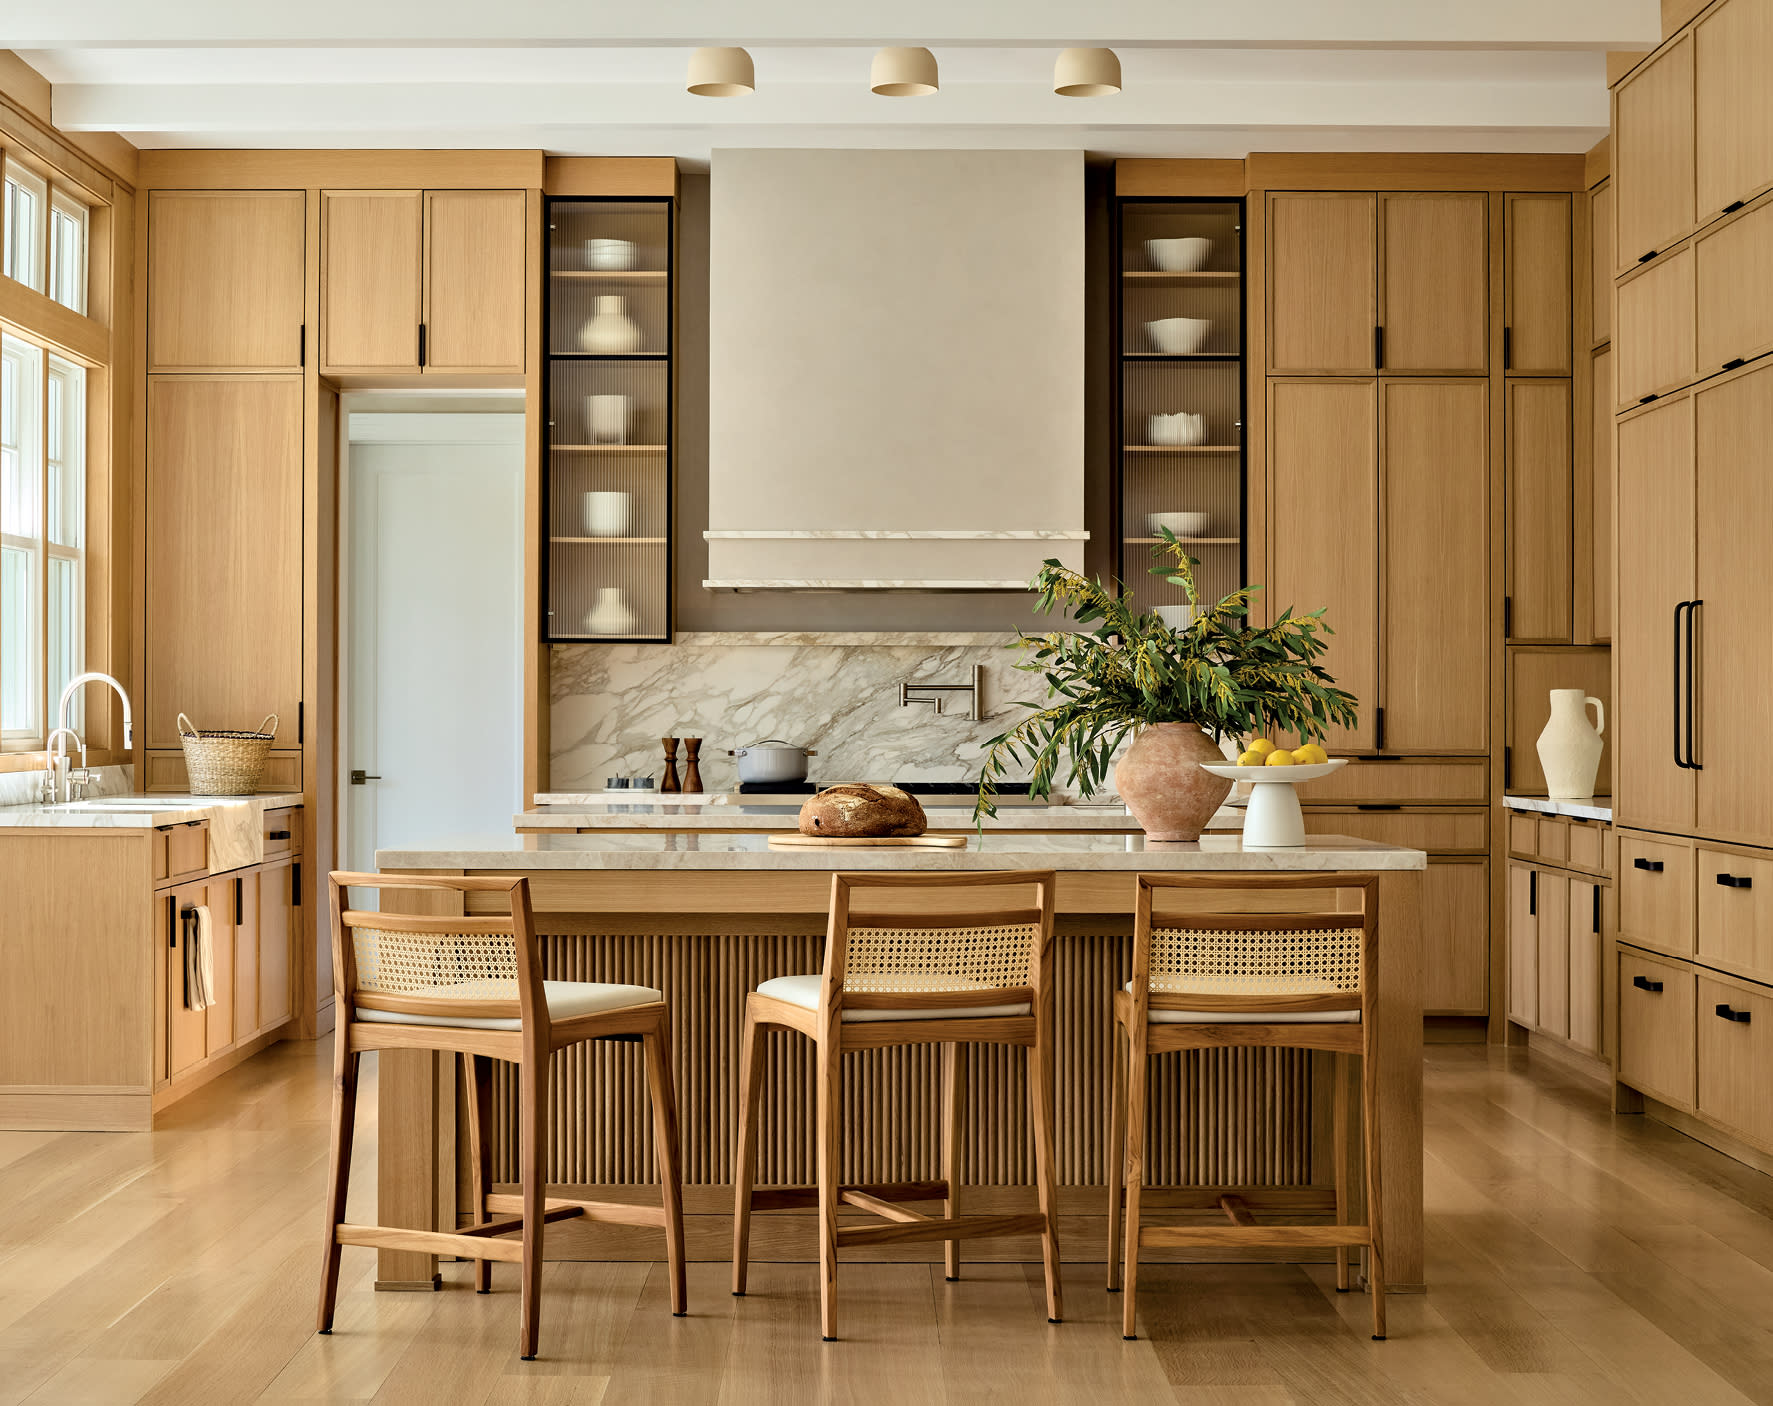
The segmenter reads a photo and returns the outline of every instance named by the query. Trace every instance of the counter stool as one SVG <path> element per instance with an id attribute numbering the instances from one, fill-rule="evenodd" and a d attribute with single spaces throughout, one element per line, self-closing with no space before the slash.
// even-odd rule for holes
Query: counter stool
<path id="1" fill-rule="evenodd" d="M 1349 1290 L 1349 1248 L 1366 1247 L 1375 1341 L 1386 1337 L 1381 1222 L 1380 1135 L 1376 1066 L 1377 876 L 1139 874 L 1137 878 L 1133 979 L 1113 998 L 1116 1029 L 1110 1140 L 1108 1289 L 1120 1289 L 1123 1182 L 1125 1224 L 1123 1338 L 1136 1338 L 1136 1282 L 1141 1247 L 1238 1248 L 1247 1245 L 1336 1248 L 1337 1290 Z M 1149 1058 L 1167 1051 L 1231 1047 L 1321 1049 L 1336 1059 L 1333 1108 L 1336 1173 L 1334 1225 L 1258 1225 L 1244 1197 L 1230 1192 L 1215 1198 L 1231 1225 L 1145 1226 L 1142 1221 Z M 1173 889 L 1235 897 L 1316 893 L 1326 901 L 1317 912 L 1167 912 L 1153 918 L 1154 896 Z M 1347 1082 L 1341 1056 L 1358 1054 L 1362 1061 L 1367 1223 L 1349 1224 L 1344 1150 L 1348 1142 Z M 1199 1207 L 1200 1198 L 1157 1193 L 1154 1206 Z M 1339 894 L 1360 893 L 1361 911 L 1335 911 Z"/>
<path id="2" fill-rule="evenodd" d="M 887 873 L 834 875 L 824 973 L 773 978 L 748 997 L 741 1046 L 739 1127 L 735 1172 L 733 1294 L 745 1294 L 751 1214 L 755 1204 L 782 1209 L 816 1205 L 819 1211 L 822 1333 L 825 1341 L 836 1340 L 836 1273 L 839 1248 L 943 1239 L 948 1279 L 958 1279 L 961 1239 L 1039 1233 L 1042 1241 L 1048 1320 L 1062 1319 L 1055 1174 L 1053 932 L 1055 875 L 1048 871 L 940 875 Z M 943 1045 L 942 1180 L 906 1185 L 840 1185 L 843 1055 L 854 1051 L 929 1042 Z M 1039 1212 L 1013 1215 L 961 1215 L 957 1141 L 963 1121 L 961 1056 L 967 1044 L 1016 1044 L 1031 1050 L 1028 1073 Z M 796 1030 L 817 1046 L 817 1186 L 753 1193 L 761 1071 L 760 1030 Z M 986 890 L 1033 886 L 1036 906 L 979 911 L 943 911 L 940 905 Z M 853 911 L 864 894 L 928 902 L 931 912 L 888 900 L 881 911 Z M 878 1223 L 839 1227 L 840 1204 L 878 1216 Z M 938 1199 L 945 1203 L 942 1217 L 925 1216 L 902 1203 Z"/>
<path id="3" fill-rule="evenodd" d="M 577 1216 L 665 1229 L 673 1313 L 687 1313 L 676 1106 L 669 1064 L 670 1018 L 661 991 L 646 986 L 543 980 L 526 878 L 397 876 L 335 872 L 329 876 L 337 1026 L 332 1134 L 317 1331 L 331 1333 L 342 1246 L 359 1245 L 476 1259 L 476 1290 L 489 1293 L 493 1260 L 521 1264 L 520 1355 L 527 1362 L 536 1356 L 544 1224 Z M 361 1053 L 381 1049 L 459 1051 L 466 1066 L 472 1164 L 473 1225 L 459 1233 L 344 1223 Z M 640 1040 L 644 1049 L 662 1193 L 660 1208 L 545 1197 L 550 1059 L 558 1049 L 607 1036 Z M 492 1062 L 496 1058 L 519 1066 L 520 1189 L 518 1196 L 490 1194 Z M 427 891 L 459 908 L 471 894 L 507 896 L 510 912 L 481 916 L 432 916 L 347 909 L 342 901 L 349 888 Z"/>

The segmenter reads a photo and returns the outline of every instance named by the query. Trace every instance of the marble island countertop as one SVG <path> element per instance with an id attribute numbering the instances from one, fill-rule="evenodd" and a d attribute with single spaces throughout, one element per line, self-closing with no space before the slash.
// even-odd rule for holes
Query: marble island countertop
<path id="1" fill-rule="evenodd" d="M 677 831 L 681 832 L 794 831 L 801 805 L 794 800 L 759 803 L 716 797 L 689 801 L 661 796 L 619 797 L 600 795 L 563 803 L 555 802 L 518 813 L 512 823 L 519 834 L 572 833 L 576 831 Z M 1123 834 L 1138 833 L 1139 827 L 1124 805 L 1083 803 L 1035 804 L 1001 804 L 995 817 L 985 820 L 986 832 L 999 831 Z M 932 832 L 973 832 L 972 798 L 955 796 L 938 798 L 921 797 Z M 1244 809 L 1229 805 L 1221 808 L 1207 824 L 1208 831 L 1237 831 L 1243 827 Z"/>
<path id="2" fill-rule="evenodd" d="M 1613 813 L 1611 797 L 1596 797 L 1580 800 L 1565 800 L 1513 795 L 1505 795 L 1503 799 L 1505 807 L 1513 810 L 1574 818 L 1611 822 Z"/>
<path id="3" fill-rule="evenodd" d="M 513 838 L 495 847 L 437 845 L 422 849 L 383 849 L 376 854 L 379 869 L 455 869 L 512 872 L 559 870 L 724 870 L 757 871 L 910 870 L 943 871 L 1022 869 L 1107 872 L 1149 870 L 1252 871 L 1420 870 L 1426 867 L 1425 852 L 1344 836 L 1314 835 L 1298 848 L 1246 849 L 1237 833 L 1208 834 L 1196 843 L 1158 844 L 1138 835 L 1094 834 L 987 834 L 961 848 L 916 847 L 772 849 L 765 834 L 667 833 L 553 834 Z"/>

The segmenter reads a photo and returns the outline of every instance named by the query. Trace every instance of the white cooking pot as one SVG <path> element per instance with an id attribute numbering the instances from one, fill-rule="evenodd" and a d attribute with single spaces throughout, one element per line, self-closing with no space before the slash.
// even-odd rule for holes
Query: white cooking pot
<path id="1" fill-rule="evenodd" d="M 730 751 L 728 755 L 737 759 L 739 780 L 742 784 L 757 783 L 799 782 L 806 780 L 809 758 L 816 755 L 816 750 L 788 744 L 778 739 L 769 739 Z"/>

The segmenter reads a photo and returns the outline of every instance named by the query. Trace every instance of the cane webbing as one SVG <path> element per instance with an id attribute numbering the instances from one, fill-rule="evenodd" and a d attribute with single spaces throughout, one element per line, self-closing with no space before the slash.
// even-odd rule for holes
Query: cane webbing
<path id="1" fill-rule="evenodd" d="M 1275 995 L 1357 992 L 1362 988 L 1363 931 L 1358 927 L 1323 930 L 1209 930 L 1182 928 L 1152 929 L 1148 987 L 1152 992 Z"/>
<path id="2" fill-rule="evenodd" d="M 1038 930 L 1032 923 L 991 927 L 927 929 L 903 928 L 858 928 L 849 930 L 844 989 L 860 993 L 948 992 L 1028 986 Z"/>
<path id="3" fill-rule="evenodd" d="M 515 940 L 510 933 L 470 934 L 397 932 L 355 925 L 351 930 L 357 970 L 357 987 L 360 992 L 396 995 L 422 991 L 436 996 L 435 988 L 445 986 L 460 988 L 461 1001 L 491 1000 L 508 1001 L 517 999 L 517 966 Z"/>

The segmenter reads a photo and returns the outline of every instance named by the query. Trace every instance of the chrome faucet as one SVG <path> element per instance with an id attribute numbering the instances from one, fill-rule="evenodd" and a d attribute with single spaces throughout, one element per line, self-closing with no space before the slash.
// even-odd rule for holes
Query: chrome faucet
<path id="1" fill-rule="evenodd" d="M 943 699 L 939 697 L 912 697 L 913 690 L 925 693 L 958 693 L 967 695 L 969 706 L 965 717 L 976 721 L 981 715 L 981 686 L 984 666 L 976 664 L 972 668 L 972 682 L 961 684 L 902 682 L 898 685 L 898 707 L 908 707 L 919 703 L 933 705 L 934 714 L 943 715 Z"/>
<path id="2" fill-rule="evenodd" d="M 62 691 L 58 705 L 58 724 L 47 740 L 46 769 L 40 792 L 45 804 L 59 804 L 74 799 L 73 792 L 77 785 L 83 793 L 91 778 L 88 767 L 86 746 L 76 731 L 68 726 L 69 704 L 79 689 L 88 683 L 101 682 L 109 685 L 121 699 L 123 719 L 123 748 L 127 751 L 133 747 L 132 709 L 127 693 L 117 679 L 105 673 L 93 671 L 80 674 L 69 681 Z M 79 772 L 70 771 L 65 738 L 72 738 L 82 754 Z"/>

